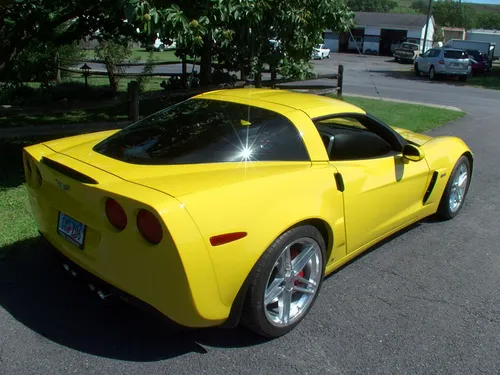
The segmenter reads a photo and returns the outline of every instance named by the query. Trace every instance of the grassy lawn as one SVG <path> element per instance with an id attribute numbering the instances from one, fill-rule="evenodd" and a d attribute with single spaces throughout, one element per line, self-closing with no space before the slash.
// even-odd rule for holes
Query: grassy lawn
<path id="1" fill-rule="evenodd" d="M 500 67 L 495 67 L 490 73 L 486 73 L 483 75 L 473 76 L 468 78 L 467 84 L 470 86 L 479 86 L 484 88 L 500 90 Z"/>
<path id="2" fill-rule="evenodd" d="M 0 140 L 0 174 L 2 177 L 0 180 L 0 262 L 7 252 L 12 249 L 11 245 L 16 242 L 29 239 L 37 236 L 38 234 L 28 201 L 26 188 L 24 182 L 24 175 L 22 161 L 22 148 L 28 145 L 38 143 L 51 138 L 49 137 L 43 137 L 20 140 Z"/>
<path id="3" fill-rule="evenodd" d="M 457 119 L 465 115 L 464 112 L 455 111 L 418 105 L 403 103 L 384 101 L 379 100 L 344 96 L 344 100 L 359 107 L 388 124 L 392 126 L 404 128 L 417 132 L 423 132 Z"/>
<path id="4" fill-rule="evenodd" d="M 175 50 L 168 50 L 170 51 L 156 52 L 152 53 L 156 61 L 180 61 L 180 59 L 175 56 Z M 139 62 L 146 62 L 149 56 L 149 52 L 142 48 L 137 49 L 133 49 L 131 60 L 139 59 Z M 86 57 L 90 59 L 96 59 L 95 55 L 94 50 L 85 50 L 84 52 Z"/>
<path id="5" fill-rule="evenodd" d="M 116 122 L 128 120 L 128 110 L 127 103 L 121 103 L 117 105 L 90 109 L 70 110 L 66 112 L 50 114 L 23 114 L 0 117 L 0 127 L 7 127 L 27 125 L 34 125 L 41 126 L 45 125 L 70 124 L 90 123 L 101 122 Z M 179 100 L 180 99 L 156 98 L 157 99 L 141 100 L 139 107 L 141 116 L 145 116 L 163 109 Z"/>

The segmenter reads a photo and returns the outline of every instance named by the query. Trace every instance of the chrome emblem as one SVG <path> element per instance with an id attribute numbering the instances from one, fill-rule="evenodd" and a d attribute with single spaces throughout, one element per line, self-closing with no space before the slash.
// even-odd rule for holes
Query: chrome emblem
<path id="1" fill-rule="evenodd" d="M 70 186 L 65 184 L 60 181 L 56 179 L 57 180 L 55 180 L 58 187 L 65 191 L 69 190 L 70 188 Z"/>

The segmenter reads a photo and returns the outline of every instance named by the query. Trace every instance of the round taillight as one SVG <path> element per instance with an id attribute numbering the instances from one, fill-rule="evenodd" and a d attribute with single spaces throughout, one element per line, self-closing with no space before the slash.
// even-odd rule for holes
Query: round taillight
<path id="1" fill-rule="evenodd" d="M 157 218 L 150 212 L 142 208 L 137 215 L 137 226 L 140 233 L 145 240 L 153 244 L 157 244 L 161 242 L 163 236 L 163 232 L 161 224 Z"/>
<path id="2" fill-rule="evenodd" d="M 127 216 L 124 210 L 120 204 L 115 200 L 109 197 L 106 201 L 105 208 L 106 214 L 109 221 L 115 228 L 121 231 L 127 226 Z"/>

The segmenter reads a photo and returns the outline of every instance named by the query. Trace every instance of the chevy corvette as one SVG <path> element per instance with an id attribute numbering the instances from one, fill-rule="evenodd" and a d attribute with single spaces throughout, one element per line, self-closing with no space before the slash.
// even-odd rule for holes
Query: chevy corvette
<path id="1" fill-rule="evenodd" d="M 74 136 L 25 147 L 23 156 L 29 199 L 40 233 L 64 259 L 64 266 L 74 274 L 85 275 L 88 285 L 104 299 L 110 292 L 143 306 L 180 325 L 189 327 L 234 326 L 241 324 L 266 337 L 279 337 L 297 326 L 310 310 L 318 296 L 324 277 L 384 238 L 427 216 L 436 215 L 444 219 L 452 219 L 463 206 L 473 171 L 473 153 L 463 141 L 455 137 L 432 137 L 387 125 L 354 105 L 328 97 L 270 89 L 228 89 L 204 93 L 150 115 L 123 129 Z"/>

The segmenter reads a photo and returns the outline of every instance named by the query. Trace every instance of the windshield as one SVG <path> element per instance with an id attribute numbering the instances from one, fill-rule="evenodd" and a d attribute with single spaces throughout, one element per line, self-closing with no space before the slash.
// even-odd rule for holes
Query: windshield
<path id="1" fill-rule="evenodd" d="M 215 100 L 199 99 L 190 99 L 156 113 L 116 133 L 94 147 L 94 151 L 121 161 L 138 164 L 188 164 L 251 161 L 310 161 L 307 150 L 297 129 L 287 118 L 273 111 L 241 104 Z"/>
<path id="2" fill-rule="evenodd" d="M 414 50 L 418 50 L 419 46 L 417 45 L 412 44 L 408 43 L 403 43 L 402 46 L 402 48 L 406 49 L 410 49 L 416 51 Z"/>
<path id="3" fill-rule="evenodd" d="M 314 47 L 317 49 L 321 49 L 323 45 L 322 44 L 318 44 Z"/>

